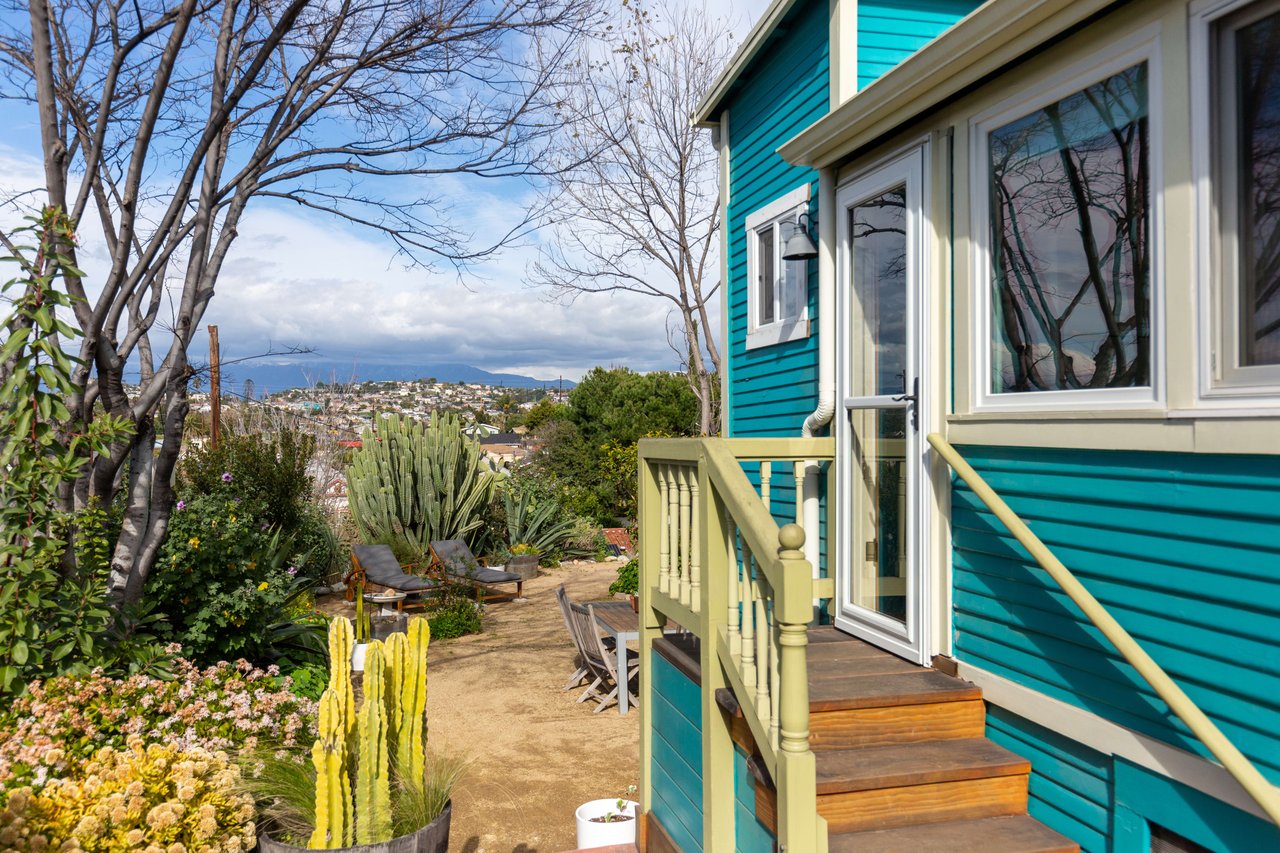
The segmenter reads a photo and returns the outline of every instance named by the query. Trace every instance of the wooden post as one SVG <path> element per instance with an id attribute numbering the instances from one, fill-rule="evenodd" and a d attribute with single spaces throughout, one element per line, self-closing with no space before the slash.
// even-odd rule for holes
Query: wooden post
<path id="1" fill-rule="evenodd" d="M 211 417 L 211 433 L 212 449 L 216 451 L 219 445 L 220 431 L 220 361 L 218 337 L 218 327 L 214 325 L 208 325 L 210 360 L 210 395 Z"/>
<path id="2" fill-rule="evenodd" d="M 812 587 L 811 570 L 802 552 L 806 533 L 797 525 L 787 524 L 779 533 L 779 556 L 784 563 L 783 589 L 775 591 L 775 619 L 778 623 L 779 661 L 781 695 L 779 705 L 779 749 L 777 754 L 778 836 L 780 847 L 791 853 L 798 851 L 825 851 L 827 840 L 824 833 L 819 837 L 816 809 L 816 762 L 809 743 L 809 700 L 806 662 L 807 630 L 812 617 Z"/>
<path id="3" fill-rule="evenodd" d="M 652 594 L 668 582 L 666 545 L 667 503 L 664 466 L 652 462 L 644 456 L 646 440 L 642 440 L 638 449 L 638 553 L 640 564 L 638 573 L 640 678 L 639 691 L 640 771 L 639 800 L 641 809 L 647 812 L 653 808 L 651 767 L 652 757 L 652 724 L 653 692 L 651 676 L 654 640 L 662 635 L 662 625 L 652 606 Z"/>

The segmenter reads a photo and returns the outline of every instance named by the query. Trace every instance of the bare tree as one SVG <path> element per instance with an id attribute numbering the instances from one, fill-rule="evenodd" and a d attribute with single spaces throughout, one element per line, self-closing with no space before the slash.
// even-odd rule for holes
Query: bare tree
<path id="1" fill-rule="evenodd" d="M 726 22 L 710 18 L 705 10 L 662 0 L 652 13 L 636 2 L 623 2 L 610 41 L 585 45 L 577 62 L 583 84 L 569 92 L 562 107 L 565 124 L 559 152 L 566 168 L 555 175 L 544 206 L 552 228 L 549 246 L 531 272 L 534 282 L 569 300 L 584 294 L 626 291 L 670 301 L 692 387 L 700 402 L 700 431 L 710 435 L 718 424 L 715 376 L 722 364 L 709 307 L 718 289 L 718 238 L 722 212 L 719 208 L 717 157 L 708 131 L 693 127 L 690 116 L 732 50 L 732 35 Z"/>
<path id="2" fill-rule="evenodd" d="M 499 176 L 538 173 L 552 123 L 546 94 L 591 14 L 591 0 L 28 0 L 26 27 L 10 14 L 0 24 L 0 96 L 28 103 L 39 118 L 48 204 L 67 209 L 75 223 L 93 215 L 107 247 L 108 269 L 100 282 L 67 277 L 66 289 L 77 298 L 76 321 L 85 332 L 68 430 L 79 430 L 101 410 L 128 417 L 136 427 L 133 437 L 94 459 L 65 499 L 67 509 L 127 488 L 127 508 L 108 583 L 116 601 L 138 598 L 165 535 L 174 498 L 171 483 L 187 411 L 188 351 L 249 204 L 278 199 L 380 232 L 413 261 L 466 264 L 496 249 L 510 234 L 476 247 L 452 222 L 432 180 L 442 175 Z M 140 391 L 126 393 L 123 372 L 132 359 L 141 373 Z M 128 461 L 128 484 L 118 483 Z"/>

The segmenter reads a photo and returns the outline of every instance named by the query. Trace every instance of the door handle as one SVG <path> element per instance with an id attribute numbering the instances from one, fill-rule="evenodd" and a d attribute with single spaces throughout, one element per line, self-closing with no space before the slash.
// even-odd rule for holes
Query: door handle
<path id="1" fill-rule="evenodd" d="M 918 431 L 918 411 L 919 377 L 914 377 L 912 385 L 912 393 L 893 397 L 894 401 L 899 402 L 904 402 L 909 403 L 911 424 L 914 431 Z"/>

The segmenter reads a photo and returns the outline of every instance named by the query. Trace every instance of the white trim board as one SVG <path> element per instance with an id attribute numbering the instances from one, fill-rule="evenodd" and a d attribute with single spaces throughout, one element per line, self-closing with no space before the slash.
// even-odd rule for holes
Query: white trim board
<path id="1" fill-rule="evenodd" d="M 1221 765 L 1116 724 L 1102 717 L 965 662 L 957 660 L 958 676 L 982 688 L 984 700 L 990 703 L 1106 755 L 1117 756 L 1206 794 L 1225 803 L 1269 822 L 1270 818 Z"/>

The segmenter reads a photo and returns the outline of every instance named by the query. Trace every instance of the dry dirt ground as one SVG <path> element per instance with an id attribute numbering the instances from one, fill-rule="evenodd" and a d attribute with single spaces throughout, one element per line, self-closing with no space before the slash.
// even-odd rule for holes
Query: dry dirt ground
<path id="1" fill-rule="evenodd" d="M 468 757 L 472 763 L 454 795 L 450 850 L 460 853 L 555 853 L 575 849 L 574 809 L 587 800 L 623 795 L 629 785 L 638 784 L 638 713 L 634 708 L 623 718 L 613 704 L 597 715 L 594 701 L 576 703 L 578 692 L 561 690 L 575 667 L 575 655 L 553 594 L 561 582 L 575 601 L 604 600 L 619 563 L 569 563 L 550 570 L 524 585 L 526 601 L 489 602 L 485 608 L 483 634 L 430 643 L 428 704 L 430 748 Z M 331 598 L 323 609 L 344 612 Z"/>

